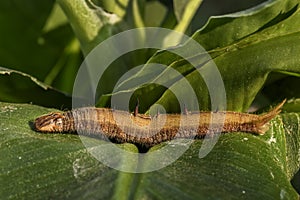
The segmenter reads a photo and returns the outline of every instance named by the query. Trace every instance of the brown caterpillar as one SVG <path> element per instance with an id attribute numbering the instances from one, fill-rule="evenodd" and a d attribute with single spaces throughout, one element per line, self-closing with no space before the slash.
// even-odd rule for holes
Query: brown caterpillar
<path id="1" fill-rule="evenodd" d="M 268 122 L 278 114 L 280 113 L 285 100 L 267 113 L 259 115 L 235 112 L 231 111 L 215 112 L 199 112 L 182 115 L 178 114 L 161 114 L 152 118 L 148 115 L 140 114 L 136 112 L 133 114 L 123 111 L 119 111 L 105 108 L 84 107 L 61 113 L 57 112 L 41 116 L 35 119 L 34 126 L 36 131 L 49 133 L 62 132 L 78 132 L 85 135 L 92 136 L 104 136 L 117 142 L 127 142 L 141 145 L 149 147 L 176 138 L 193 138 L 202 137 L 207 134 L 215 132 L 246 132 L 258 134 L 264 134 L 269 128 Z M 217 120 L 211 122 L 211 119 L 217 119 L 224 118 L 223 124 Z M 222 126 L 209 126 L 212 124 L 216 125 L 220 124 Z"/>

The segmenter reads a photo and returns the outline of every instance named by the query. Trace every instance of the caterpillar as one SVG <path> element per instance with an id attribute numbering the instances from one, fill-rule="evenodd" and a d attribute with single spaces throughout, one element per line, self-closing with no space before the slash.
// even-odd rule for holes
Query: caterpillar
<path id="1" fill-rule="evenodd" d="M 281 112 L 281 109 L 285 102 L 285 100 L 269 112 L 259 115 L 229 111 L 211 112 L 203 112 L 187 113 L 183 115 L 177 114 L 159 114 L 154 117 L 147 115 L 137 113 L 137 108 L 134 113 L 130 113 L 123 111 L 104 108 L 87 107 L 79 108 L 64 112 L 56 112 L 40 116 L 34 120 L 34 127 L 36 131 L 47 133 L 78 133 L 89 136 L 98 136 L 122 143 L 126 142 L 150 147 L 165 141 L 169 141 L 175 138 L 198 138 L 216 132 L 245 132 L 257 134 L 264 134 L 269 128 L 269 121 Z M 220 119 L 223 118 L 222 122 L 216 120 L 211 122 L 211 119 Z M 211 123 L 217 126 L 210 126 Z"/>

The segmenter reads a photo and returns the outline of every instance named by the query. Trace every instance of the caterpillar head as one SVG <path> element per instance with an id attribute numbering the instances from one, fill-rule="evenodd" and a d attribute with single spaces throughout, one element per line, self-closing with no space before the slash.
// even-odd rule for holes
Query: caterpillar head
<path id="1" fill-rule="evenodd" d="M 61 113 L 59 113 L 55 112 L 57 113 L 52 113 L 45 115 L 42 116 L 35 119 L 34 126 L 35 130 L 42 132 L 63 132 L 63 124 L 65 116 Z"/>

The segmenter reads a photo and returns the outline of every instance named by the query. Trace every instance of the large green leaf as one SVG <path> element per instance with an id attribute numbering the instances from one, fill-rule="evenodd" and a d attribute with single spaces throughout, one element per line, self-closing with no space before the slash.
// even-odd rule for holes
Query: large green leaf
<path id="1" fill-rule="evenodd" d="M 201 198 L 250 199 L 256 198 L 271 199 L 296 199 L 298 195 L 291 185 L 290 180 L 300 166 L 300 134 L 299 113 L 286 113 L 274 119 L 270 129 L 264 136 L 257 136 L 245 133 L 230 133 L 222 135 L 212 151 L 205 157 L 201 159 L 198 156 L 202 141 L 198 140 L 174 163 L 162 169 L 148 173 L 135 174 L 122 172 L 109 168 L 91 156 L 81 142 L 78 136 L 67 134 L 42 134 L 32 130 L 32 122 L 35 117 L 56 110 L 30 105 L 22 104 L 0 103 L 0 153 L 1 157 L 0 168 L 0 196 L 4 199 L 18 199 L 22 198 L 31 199 L 59 198 L 64 199 L 105 199 L 112 197 L 119 199 L 163 198 L 168 199 L 197 199 Z M 136 146 L 129 144 L 117 145 L 125 150 L 136 152 Z M 139 164 L 143 166 L 151 165 L 153 161 L 146 156 Z M 123 160 L 119 161 L 118 165 L 131 165 L 125 156 Z M 89 138 L 85 139 L 100 145 L 107 142 Z M 158 145 L 149 151 L 159 150 L 162 145 Z"/>

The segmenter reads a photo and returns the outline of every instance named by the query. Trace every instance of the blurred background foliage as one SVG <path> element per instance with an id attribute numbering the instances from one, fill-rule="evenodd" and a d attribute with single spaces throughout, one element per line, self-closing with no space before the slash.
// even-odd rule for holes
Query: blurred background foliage
<path id="1" fill-rule="evenodd" d="M 0 2 L 0 45 L 0 66 L 20 71 L 31 75 L 35 77 L 39 80 L 55 88 L 68 94 L 72 94 L 72 88 L 76 73 L 83 59 L 82 53 L 80 49 L 80 44 L 75 36 L 69 23 L 63 12 L 54 0 L 44 0 L 43 2 L 36 0 L 28 0 L 26 4 L 21 0 L 17 0 L 9 1 L 5 0 Z M 219 15 L 243 10 L 252 7 L 264 1 L 261 0 L 204 0 L 192 21 L 191 25 L 186 32 L 189 35 L 203 26 L 211 15 Z M 163 19 L 159 14 L 164 15 L 173 5 L 171 0 L 152 1 L 148 3 L 144 14 L 147 21 L 146 26 L 154 26 L 158 25 L 158 19 Z M 154 7 L 159 12 L 149 12 Z M 102 6 L 101 1 L 95 2 Z M 108 7 L 107 10 L 114 9 Z M 32 96 L 33 99 L 38 97 Z"/>

